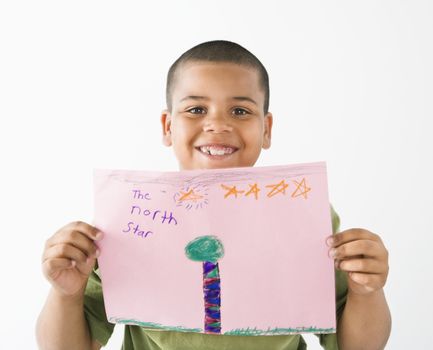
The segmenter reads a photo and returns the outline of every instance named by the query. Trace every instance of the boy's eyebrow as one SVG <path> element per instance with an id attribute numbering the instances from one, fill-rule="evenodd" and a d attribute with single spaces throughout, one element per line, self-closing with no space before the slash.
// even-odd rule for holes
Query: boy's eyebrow
<path id="1" fill-rule="evenodd" d="M 235 96 L 237 97 L 233 97 L 232 99 L 242 101 L 247 101 L 251 102 L 256 105 L 257 105 L 257 102 L 251 98 L 246 96 Z"/>
<path id="2" fill-rule="evenodd" d="M 180 102 L 190 99 L 197 100 L 209 100 L 209 97 L 204 96 L 190 95 L 181 99 Z M 247 101 L 251 102 L 256 105 L 257 105 L 257 102 L 251 98 L 246 96 L 235 96 L 231 98 L 231 99 L 239 101 Z"/>
<path id="3" fill-rule="evenodd" d="M 188 96 L 187 96 L 181 99 L 179 102 L 181 102 L 185 100 L 191 99 L 195 100 L 199 100 L 203 99 L 205 100 L 209 100 L 209 98 L 204 96 L 190 95 Z"/>

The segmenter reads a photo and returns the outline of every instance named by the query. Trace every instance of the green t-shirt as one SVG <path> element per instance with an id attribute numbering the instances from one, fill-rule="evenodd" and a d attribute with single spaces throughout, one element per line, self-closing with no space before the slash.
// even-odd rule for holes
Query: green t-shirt
<path id="1" fill-rule="evenodd" d="M 302 350 L 307 348 L 306 344 L 301 335 L 248 336 L 218 335 L 169 331 L 144 329 L 138 326 L 125 325 L 124 337 L 122 350 L 142 349 L 149 350 L 192 350 L 196 349 L 205 350 L 217 349 L 232 350 L 239 350 L 246 349 L 250 350 L 259 349 L 286 350 Z M 97 268 L 91 274 L 86 288 L 84 306 L 85 315 L 87 320 L 92 338 L 104 345 L 108 342 L 114 328 L 114 324 L 107 322 L 100 279 Z M 344 272 L 336 271 L 335 277 L 336 287 L 336 311 L 338 320 L 344 308 L 347 292 L 347 278 Z M 338 350 L 336 334 L 318 334 L 322 347 L 327 350 Z M 340 219 L 331 205 L 332 224 L 334 233 L 338 232 Z"/>

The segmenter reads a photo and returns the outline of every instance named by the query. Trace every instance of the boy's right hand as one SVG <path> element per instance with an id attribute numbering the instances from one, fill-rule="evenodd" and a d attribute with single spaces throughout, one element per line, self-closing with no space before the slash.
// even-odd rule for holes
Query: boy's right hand
<path id="1" fill-rule="evenodd" d="M 63 227 L 47 240 L 42 259 L 42 268 L 45 276 L 52 285 L 55 290 L 64 296 L 75 296 L 83 293 L 89 276 L 95 264 L 96 259 L 99 255 L 99 251 L 94 242 L 102 239 L 102 232 L 85 222 L 77 221 L 69 224 Z"/>

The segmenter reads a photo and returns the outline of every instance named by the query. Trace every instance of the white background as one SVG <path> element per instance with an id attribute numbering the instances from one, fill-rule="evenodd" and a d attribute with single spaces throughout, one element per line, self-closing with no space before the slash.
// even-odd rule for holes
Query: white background
<path id="1" fill-rule="evenodd" d="M 324 160 L 328 162 L 330 198 L 342 220 L 342 228 L 363 227 L 381 235 L 390 253 L 390 271 L 386 292 L 393 317 L 393 330 L 387 349 L 430 349 L 432 345 L 433 245 L 432 127 L 433 107 L 433 1 L 423 1 L 199 1 L 121 2 L 105 1 L 1 1 L 0 3 L 0 69 L 1 229 L 0 348 L 5 349 L 35 349 L 34 324 L 50 287 L 41 274 L 40 260 L 45 240 L 59 228 L 72 220 L 92 221 L 92 171 L 94 167 L 166 170 L 178 170 L 172 150 L 161 145 L 159 114 L 165 106 L 165 77 L 170 64 L 184 51 L 203 41 L 221 39 L 236 41 L 256 54 L 268 69 L 271 86 L 270 109 L 274 115 L 273 147 L 262 154 L 257 166 Z M 120 326 L 107 349 L 119 349 L 122 336 Z M 313 336 L 306 338 L 312 349 L 318 349 L 317 340 Z"/>

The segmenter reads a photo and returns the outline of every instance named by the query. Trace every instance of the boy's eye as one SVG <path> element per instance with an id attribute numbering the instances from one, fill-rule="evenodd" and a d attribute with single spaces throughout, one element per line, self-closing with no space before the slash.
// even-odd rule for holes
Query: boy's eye
<path id="1" fill-rule="evenodd" d="M 235 108 L 233 111 L 234 114 L 238 116 L 243 116 L 248 114 L 249 112 L 242 108 Z"/>
<path id="2" fill-rule="evenodd" d="M 187 111 L 193 114 L 203 114 L 205 110 L 203 108 L 199 107 L 195 107 L 193 108 L 192 108 L 188 110 Z"/>

